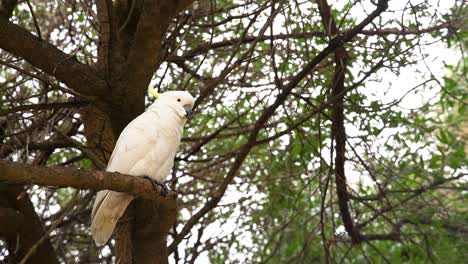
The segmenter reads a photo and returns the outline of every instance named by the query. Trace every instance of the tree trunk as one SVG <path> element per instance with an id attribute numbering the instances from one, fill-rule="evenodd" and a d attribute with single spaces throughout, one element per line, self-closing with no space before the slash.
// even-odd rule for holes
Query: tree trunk
<path id="1" fill-rule="evenodd" d="M 132 229 L 133 238 L 134 257 L 135 263 L 144 264 L 154 263 L 161 264 L 168 263 L 167 242 L 167 234 L 174 223 L 176 219 L 177 210 L 176 201 L 176 196 L 169 196 L 160 203 L 156 204 L 152 201 L 141 199 L 136 200 L 134 205 L 135 211 L 135 218 Z"/>

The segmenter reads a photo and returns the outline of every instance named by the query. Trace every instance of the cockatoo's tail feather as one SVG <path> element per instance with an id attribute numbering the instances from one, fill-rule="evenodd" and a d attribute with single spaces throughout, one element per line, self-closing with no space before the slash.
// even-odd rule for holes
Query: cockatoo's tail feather
<path id="1" fill-rule="evenodd" d="M 105 191 L 105 196 L 101 203 L 97 209 L 92 220 L 91 231 L 93 238 L 95 241 L 97 246 L 102 246 L 108 242 L 118 221 L 125 211 L 130 202 L 133 200 L 133 196 L 123 193 L 116 192 L 110 191 Z"/>

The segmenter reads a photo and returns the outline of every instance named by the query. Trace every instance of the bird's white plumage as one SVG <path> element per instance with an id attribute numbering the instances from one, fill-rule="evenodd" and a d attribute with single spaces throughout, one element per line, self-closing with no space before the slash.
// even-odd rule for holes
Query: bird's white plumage
<path id="1" fill-rule="evenodd" d="M 129 123 L 120 135 L 108 164 L 107 171 L 123 173 L 138 176 L 149 176 L 160 182 L 164 180 L 171 170 L 175 154 L 180 143 L 187 107 L 192 108 L 194 100 L 192 96 L 186 92 L 166 92 L 145 112 Z M 92 213 L 92 219 L 91 232 L 95 241 L 98 246 L 104 245 L 110 238 L 117 222 L 133 199 L 132 195 L 105 190 L 97 193 Z"/>

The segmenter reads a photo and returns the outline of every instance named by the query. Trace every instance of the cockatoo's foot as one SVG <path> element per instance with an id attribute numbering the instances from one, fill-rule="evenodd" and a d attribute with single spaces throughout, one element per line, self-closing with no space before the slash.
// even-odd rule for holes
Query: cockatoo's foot
<path id="1" fill-rule="evenodd" d="M 159 189 L 155 186 L 159 186 L 161 189 L 161 193 L 163 196 L 167 196 L 169 191 L 169 190 L 165 184 L 160 182 L 155 179 L 145 175 L 145 176 L 142 177 L 150 181 L 154 189 L 158 190 Z"/>

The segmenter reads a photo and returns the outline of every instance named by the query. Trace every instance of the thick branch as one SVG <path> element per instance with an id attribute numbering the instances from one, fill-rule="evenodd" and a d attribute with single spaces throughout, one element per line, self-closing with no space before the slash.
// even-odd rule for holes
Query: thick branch
<path id="1" fill-rule="evenodd" d="M 0 181 L 16 184 L 35 184 L 43 186 L 70 187 L 81 189 L 106 190 L 111 190 L 128 193 L 138 197 L 154 200 L 160 200 L 164 198 L 160 194 L 162 190 L 158 186 L 154 186 L 146 179 L 139 177 L 103 171 L 87 170 L 80 170 L 72 168 L 60 167 L 47 167 L 24 164 L 1 160 L 0 163 Z M 174 192 L 169 196 L 175 196 Z M 156 192 L 154 188 L 158 188 Z"/>
<path id="2" fill-rule="evenodd" d="M 16 6 L 18 1 L 16 0 L 0 0 L 0 19 L 9 19 L 11 16 L 15 6 Z"/>
<path id="3" fill-rule="evenodd" d="M 42 41 L 28 31 L 6 20 L 0 19 L 0 48 L 24 59 L 36 67 L 58 79 L 69 87 L 82 94 L 93 96 L 103 96 L 106 91 L 106 85 L 105 81 L 99 78 L 94 70 L 89 66 L 78 62 L 75 56 L 67 54 L 61 51 L 53 45 L 45 41 Z"/>
<path id="4" fill-rule="evenodd" d="M 335 141 L 335 162 L 334 166 L 336 190 L 338 198 L 338 204 L 345 229 L 351 238 L 353 243 L 358 243 L 360 239 L 359 231 L 355 228 L 348 204 L 349 196 L 347 188 L 347 182 L 345 174 L 345 159 L 346 134 L 344 124 L 344 99 L 342 94 L 333 105 L 332 110 L 332 127 L 331 132 L 332 136 Z M 346 69 L 348 58 L 345 48 L 342 46 L 335 49 L 335 66 L 331 92 L 333 97 L 340 95 L 345 89 L 344 85 Z M 326 32 L 330 37 L 339 34 L 339 30 L 334 19 L 329 5 L 326 0 L 318 0 L 319 10 Z"/>
<path id="5" fill-rule="evenodd" d="M 123 74 L 123 81 L 133 89 L 124 92 L 134 94 L 128 98 L 125 93 L 122 98 L 126 103 L 133 113 L 139 113 L 143 111 L 144 103 L 144 96 L 146 93 L 147 87 L 159 62 L 160 52 L 163 37 L 173 17 L 180 11 L 193 1 L 192 0 L 164 1 L 149 0 L 143 2 L 141 14 L 134 34 L 126 63 L 126 68 Z M 120 126 L 124 126 L 130 120 L 121 120 Z M 116 114 L 117 118 L 121 113 Z"/>
<path id="6" fill-rule="evenodd" d="M 100 67 L 104 67 L 106 69 L 105 72 L 106 76 L 108 74 L 109 54 L 110 41 L 112 38 L 113 30 L 112 5 L 112 1 L 108 0 L 97 0 L 96 5 L 98 15 L 99 23 L 99 32 L 101 36 L 99 40 L 98 51 L 98 62 Z"/>

